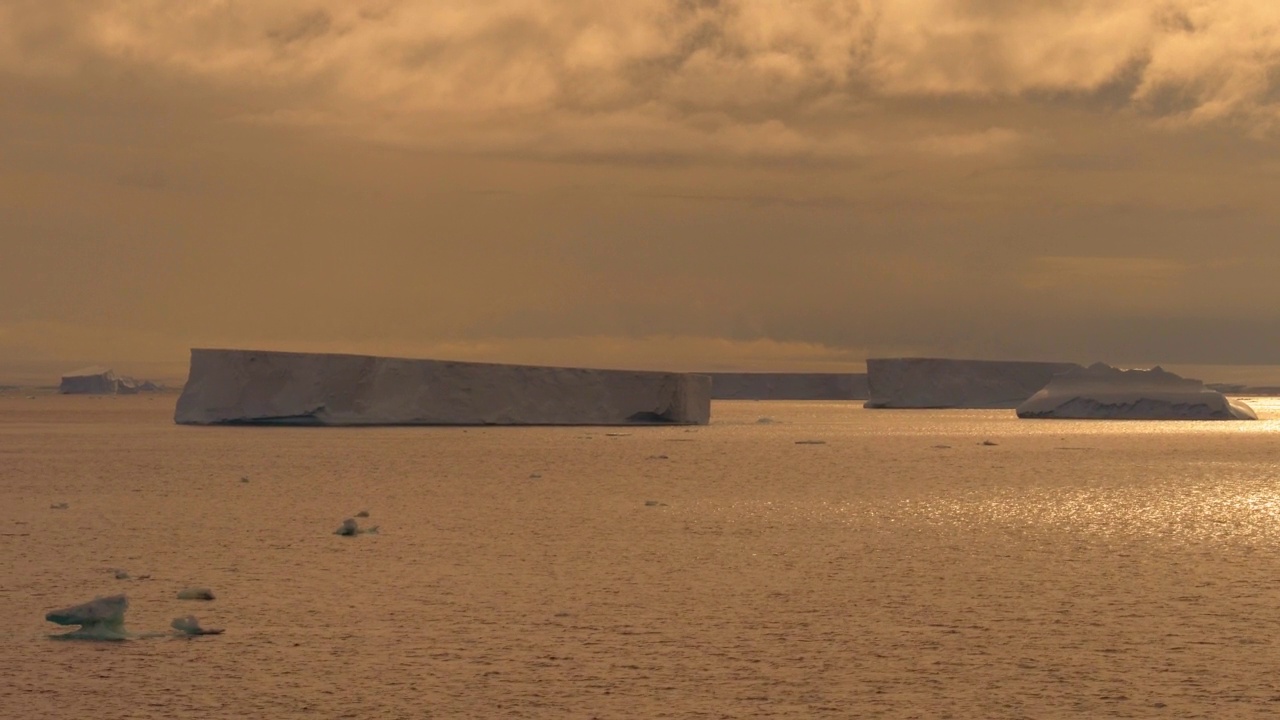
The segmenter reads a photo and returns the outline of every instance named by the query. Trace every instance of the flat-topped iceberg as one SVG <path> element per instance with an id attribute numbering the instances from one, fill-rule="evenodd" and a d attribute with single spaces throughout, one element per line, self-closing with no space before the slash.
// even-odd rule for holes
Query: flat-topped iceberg
<path id="1" fill-rule="evenodd" d="M 111 596 L 99 597 L 86 603 L 48 612 L 44 618 L 48 621 L 63 626 L 80 626 L 71 632 L 54 636 L 59 639 L 119 640 L 124 640 L 131 637 L 124 627 L 124 616 L 129 604 L 125 594 Z"/>
<path id="2" fill-rule="evenodd" d="M 867 360 L 869 397 L 864 407 L 872 408 L 1015 408 L 1043 387 L 1057 374 L 1080 368 L 1076 363 L 973 360 L 935 358 L 880 358 Z"/>
<path id="3" fill-rule="evenodd" d="M 585 369 L 406 359 L 354 355 L 206 349 L 193 349 L 189 377 L 176 406 L 175 421 L 180 424 L 339 425 L 578 425 L 705 424 L 709 422 L 711 381 L 706 375 L 662 372 Z"/>
<path id="4" fill-rule="evenodd" d="M 1182 377 L 1157 367 L 1147 370 L 1121 370 L 1101 363 L 1056 376 L 1043 388 L 1016 409 L 1020 418 L 1200 420 L 1257 420 L 1255 412 L 1245 403 L 1228 398 L 1220 392 L 1206 387 L 1201 381 Z"/>

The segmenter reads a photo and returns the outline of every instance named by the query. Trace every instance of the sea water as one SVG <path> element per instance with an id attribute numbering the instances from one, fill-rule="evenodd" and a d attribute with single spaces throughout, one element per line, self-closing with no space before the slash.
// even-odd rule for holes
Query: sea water
<path id="1" fill-rule="evenodd" d="M 825 402 L 715 402 L 711 426 L 641 428 L 199 428 L 172 424 L 173 395 L 103 398 L 0 395 L 0 718 L 684 718 L 1273 717 L 1280 707 L 1280 404 L 1258 400 L 1259 422 L 1019 421 L 1011 411 L 896 411 Z M 121 592 L 129 596 L 128 630 L 145 635 L 189 614 L 226 633 L 210 637 L 153 637 L 116 643 L 51 641 L 47 611 Z M 362 509 L 379 533 L 342 537 L 333 530 Z M 210 587 L 215 601 L 178 600 L 179 590 Z"/>

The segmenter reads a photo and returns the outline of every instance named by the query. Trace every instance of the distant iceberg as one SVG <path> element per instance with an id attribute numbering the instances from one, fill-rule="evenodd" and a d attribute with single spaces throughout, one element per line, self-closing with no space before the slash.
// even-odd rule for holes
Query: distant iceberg
<path id="1" fill-rule="evenodd" d="M 766 400 L 865 400 L 868 396 L 867 374 L 863 373 L 807 373 L 785 372 L 711 372 L 706 374 L 712 378 L 711 399 Z"/>
<path id="2" fill-rule="evenodd" d="M 148 380 L 139 380 L 131 377 L 118 375 L 109 368 L 98 366 L 91 366 L 67 373 L 60 377 L 59 394 L 136 394 L 142 392 L 157 392 L 164 388 L 160 385 Z"/>
<path id="3" fill-rule="evenodd" d="M 867 360 L 869 397 L 864 406 L 868 408 L 958 408 L 1013 409 L 1029 398 L 1058 374 L 1080 368 L 1079 364 L 1058 362 L 1004 361 L 937 358 L 874 358 Z"/>
<path id="4" fill-rule="evenodd" d="M 76 625 L 81 627 L 70 632 L 52 637 L 60 639 L 125 640 L 132 636 L 124 629 L 124 616 L 129 604 L 125 594 L 105 597 L 98 597 L 88 602 L 47 613 L 45 619 L 50 622 L 68 626 Z"/>
<path id="5" fill-rule="evenodd" d="M 1218 420 L 1257 420 L 1257 414 L 1245 403 L 1229 399 L 1220 392 L 1206 387 L 1200 380 L 1183 378 L 1158 367 L 1147 370 L 1121 370 L 1102 363 L 1096 363 L 1088 368 L 1071 371 L 1054 377 L 1048 384 L 1017 408 L 1018 417 L 1026 418 L 1091 419 Z"/>

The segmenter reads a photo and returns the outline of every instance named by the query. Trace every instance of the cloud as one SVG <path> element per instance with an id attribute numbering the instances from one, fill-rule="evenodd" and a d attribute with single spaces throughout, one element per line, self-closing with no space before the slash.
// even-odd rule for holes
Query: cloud
<path id="1" fill-rule="evenodd" d="M 1280 69 L 1280 7 L 1248 0 L 1156 0 L 1120 3 L 1102 0 L 1036 2 L 925 0 L 641 0 L 604 4 L 582 0 L 439 0 L 435 2 L 307 0 L 266 3 L 237 0 L 143 1 L 23 0 L 0 7 L 0 72 L 31 78 L 156 74 L 240 97 L 217 111 L 246 120 L 314 127 L 393 143 L 459 150 L 563 157 L 796 158 L 853 158 L 928 144 L 936 129 L 922 127 L 900 143 L 867 117 L 870 109 L 905 100 L 945 97 L 1044 103 L 1060 98 L 1119 93 L 1120 107 L 1175 127 L 1227 122 L 1257 133 L 1269 133 L 1280 107 L 1280 93 L 1271 79 Z M 964 153 L 1007 150 L 1002 143 L 971 142 Z M 994 125 L 990 118 L 965 133 L 981 134 Z"/>

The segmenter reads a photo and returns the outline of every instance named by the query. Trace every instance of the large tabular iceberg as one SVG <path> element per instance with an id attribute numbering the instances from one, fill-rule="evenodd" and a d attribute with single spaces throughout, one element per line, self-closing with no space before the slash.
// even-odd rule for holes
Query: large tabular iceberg
<path id="1" fill-rule="evenodd" d="M 1057 376 L 1017 409 L 1018 416 L 1025 418 L 1094 419 L 1221 420 L 1258 419 L 1253 410 L 1243 402 L 1230 400 L 1220 392 L 1207 388 L 1200 380 L 1186 379 L 1157 367 L 1147 370 L 1122 370 L 1100 363 Z"/>
<path id="2" fill-rule="evenodd" d="M 712 377 L 712 399 L 792 400 L 863 400 L 867 398 L 867 376 L 863 373 L 798 373 L 776 372 L 715 372 L 706 374 Z"/>
<path id="3" fill-rule="evenodd" d="M 1055 375 L 1081 367 L 1074 363 L 971 360 L 931 358 L 882 358 L 867 360 L 869 397 L 864 406 L 870 408 L 1014 408 L 1044 387 Z"/>
<path id="4" fill-rule="evenodd" d="M 387 425 L 574 425 L 705 424 L 709 422 L 711 381 L 707 375 L 656 372 L 563 368 L 407 359 L 351 355 L 234 350 L 193 349 L 189 377 L 175 410 L 175 422 L 184 424 Z"/>

